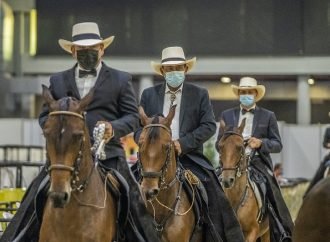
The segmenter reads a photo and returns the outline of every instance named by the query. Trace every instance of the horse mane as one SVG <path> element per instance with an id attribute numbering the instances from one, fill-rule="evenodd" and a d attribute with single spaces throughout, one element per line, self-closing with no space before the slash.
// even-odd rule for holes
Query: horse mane
<path id="1" fill-rule="evenodd" d="M 157 127 L 150 127 L 148 134 L 148 136 L 146 137 L 148 137 L 147 141 L 150 143 L 154 141 L 158 138 L 159 138 L 160 132 L 159 133 L 159 128 Z M 155 116 L 154 117 L 152 121 L 151 124 L 158 124 L 159 122 L 159 115 L 157 115 Z"/>

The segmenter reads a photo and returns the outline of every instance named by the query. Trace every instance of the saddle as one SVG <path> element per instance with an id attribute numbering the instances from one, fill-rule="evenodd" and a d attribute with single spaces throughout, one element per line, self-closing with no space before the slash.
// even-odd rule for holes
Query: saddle
<path id="1" fill-rule="evenodd" d="M 190 239 L 191 242 L 194 242 L 196 237 L 195 236 L 201 232 L 205 227 L 207 223 L 210 226 L 212 222 L 209 216 L 208 203 L 208 198 L 206 190 L 203 184 L 196 175 L 193 174 L 192 171 L 183 168 L 180 163 L 179 168 L 181 170 L 182 174 L 180 179 L 183 183 L 183 187 L 187 193 L 188 196 L 191 201 L 195 201 L 193 207 L 196 218 L 196 222 L 194 230 L 192 235 Z M 217 238 L 217 241 L 223 241 L 218 237 L 217 233 L 210 228 L 208 232 L 212 234 L 213 238 Z M 210 227 L 214 228 L 213 226 Z"/>
<path id="2" fill-rule="evenodd" d="M 266 214 L 267 210 L 266 197 L 267 188 L 266 187 L 266 183 L 267 181 L 261 173 L 253 167 L 249 165 L 248 172 L 248 178 L 250 186 L 255 194 L 259 209 L 258 215 L 257 218 L 258 223 L 261 223 Z"/>
<path id="3" fill-rule="evenodd" d="M 113 195 L 117 202 L 117 218 L 118 232 L 117 237 L 118 241 L 125 241 L 125 228 L 129 219 L 130 203 L 129 188 L 128 184 L 125 179 L 117 170 L 110 168 L 110 169 L 103 166 L 99 162 L 99 172 L 102 178 L 103 179 L 107 178 L 106 180 L 108 191 Z"/>

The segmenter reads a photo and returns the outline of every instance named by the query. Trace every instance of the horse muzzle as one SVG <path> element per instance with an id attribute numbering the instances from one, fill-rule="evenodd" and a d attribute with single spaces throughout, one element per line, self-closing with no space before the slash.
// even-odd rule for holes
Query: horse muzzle
<path id="1" fill-rule="evenodd" d="M 150 189 L 144 190 L 143 188 L 143 191 L 146 197 L 147 201 L 152 200 L 159 194 L 159 190 L 161 189 L 158 188 L 152 188 L 154 189 Z"/>
<path id="2" fill-rule="evenodd" d="M 69 203 L 71 195 L 69 192 L 50 192 L 48 196 L 50 196 L 49 197 L 53 203 L 54 208 L 64 208 L 65 205 Z"/>
<path id="3" fill-rule="evenodd" d="M 224 188 L 229 189 L 233 187 L 235 180 L 235 178 L 233 177 L 229 177 L 231 178 L 222 178 L 222 181 L 221 181 Z"/>

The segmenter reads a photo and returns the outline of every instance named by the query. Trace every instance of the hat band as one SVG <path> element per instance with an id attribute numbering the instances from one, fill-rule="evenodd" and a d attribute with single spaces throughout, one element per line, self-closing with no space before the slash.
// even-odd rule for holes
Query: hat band
<path id="1" fill-rule="evenodd" d="M 165 59 L 164 59 L 160 62 L 162 63 L 170 61 L 187 61 L 183 58 L 167 58 Z"/>
<path id="2" fill-rule="evenodd" d="M 96 34 L 88 33 L 84 34 L 81 34 L 73 36 L 72 39 L 74 41 L 84 40 L 89 39 L 93 39 L 102 40 L 100 36 Z"/>

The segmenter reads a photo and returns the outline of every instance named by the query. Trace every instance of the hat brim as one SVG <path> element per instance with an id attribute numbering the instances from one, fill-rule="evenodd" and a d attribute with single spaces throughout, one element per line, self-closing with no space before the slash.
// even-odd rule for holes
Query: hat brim
<path id="1" fill-rule="evenodd" d="M 98 44 L 102 44 L 104 45 L 104 49 L 108 47 L 113 41 L 114 40 L 114 36 L 111 36 L 103 40 L 91 39 L 80 40 L 72 42 L 67 40 L 61 39 L 58 40 L 58 42 L 62 49 L 69 53 L 72 53 L 71 49 L 73 45 L 74 46 L 92 46 Z"/>
<path id="2" fill-rule="evenodd" d="M 240 91 L 238 90 L 256 90 L 257 92 L 256 99 L 255 101 L 257 102 L 263 98 L 265 94 L 265 86 L 261 85 L 254 86 L 248 87 L 242 87 L 234 85 L 231 85 L 232 89 L 234 93 L 237 97 L 239 96 L 238 92 Z"/>
<path id="3" fill-rule="evenodd" d="M 152 61 L 151 64 L 152 67 L 157 74 L 162 75 L 161 71 L 161 67 L 163 66 L 176 65 L 182 65 L 184 64 L 188 66 L 187 72 L 191 70 L 195 64 L 196 62 L 196 57 L 195 57 L 185 61 L 168 61 L 164 63 L 157 63 Z"/>

